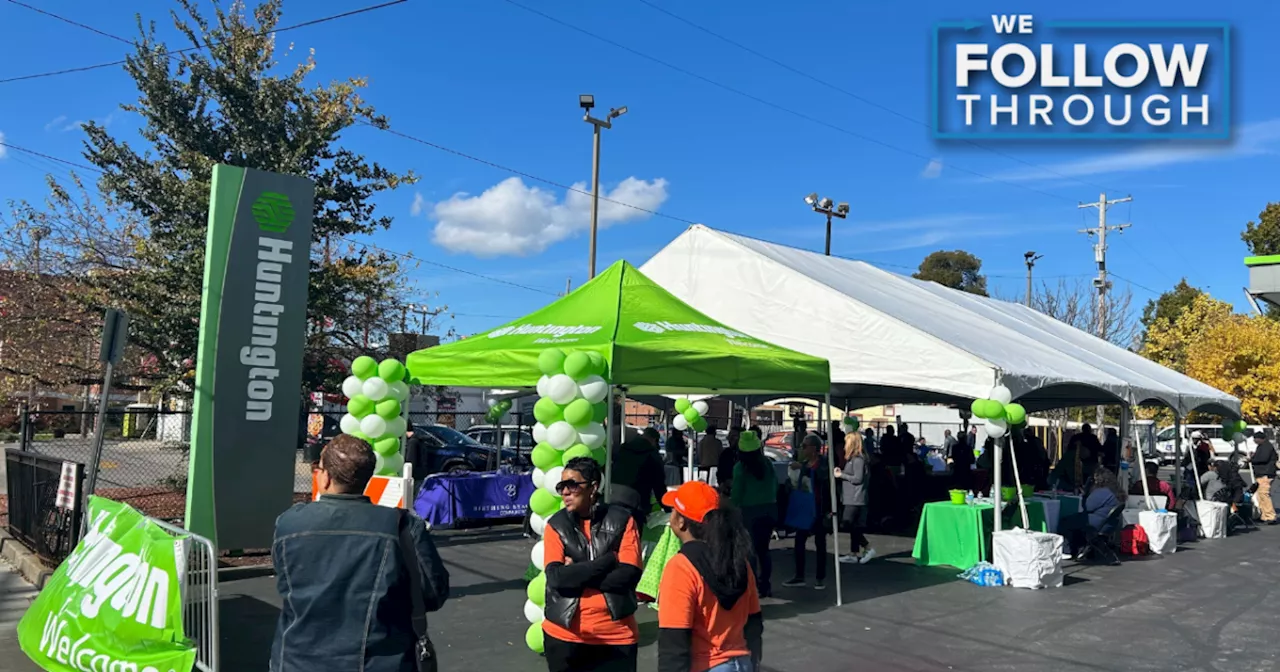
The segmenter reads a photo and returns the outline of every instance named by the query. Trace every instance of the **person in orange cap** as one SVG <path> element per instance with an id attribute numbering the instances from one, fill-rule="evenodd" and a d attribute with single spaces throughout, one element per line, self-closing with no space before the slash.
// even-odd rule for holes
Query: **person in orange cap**
<path id="1" fill-rule="evenodd" d="M 670 527 L 682 543 L 681 551 L 665 566 L 659 590 L 659 672 L 755 672 L 762 657 L 763 622 L 755 578 L 751 566 L 751 542 L 735 509 L 722 506 L 717 491 L 705 483 L 692 480 L 664 496 L 662 504 L 672 509 Z"/>

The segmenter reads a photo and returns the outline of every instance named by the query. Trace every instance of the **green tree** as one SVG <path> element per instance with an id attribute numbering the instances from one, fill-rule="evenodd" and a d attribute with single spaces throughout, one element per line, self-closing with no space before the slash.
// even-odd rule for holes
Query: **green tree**
<path id="1" fill-rule="evenodd" d="M 1182 278 L 1173 289 L 1165 292 L 1154 300 L 1149 300 L 1144 308 L 1140 322 L 1143 328 L 1143 338 L 1145 342 L 1147 332 L 1157 320 L 1176 321 L 1178 316 L 1192 304 L 1197 297 L 1203 295 L 1203 291 L 1188 284 L 1186 279 Z"/>
<path id="2" fill-rule="evenodd" d="M 132 315 L 131 339 L 146 351 L 157 384 L 191 378 L 197 345 L 211 170 L 218 163 L 304 176 L 316 183 L 304 390 L 336 389 L 345 358 L 385 339 L 385 330 L 399 325 L 404 273 L 395 259 L 343 242 L 343 238 L 389 228 L 393 218 L 374 212 L 376 195 L 416 180 L 412 173 L 397 173 L 340 145 L 340 133 L 360 123 L 382 128 L 388 122 L 359 96 L 366 81 L 356 78 L 317 85 L 308 83 L 317 65 L 312 55 L 289 65 L 279 63 L 273 32 L 280 18 L 282 0 L 267 0 L 249 12 L 239 3 L 203 16 L 195 0 L 179 0 L 182 9 L 171 14 L 183 41 L 198 49 L 178 55 L 156 37 L 154 24 L 140 27 L 140 37 L 124 68 L 138 87 L 138 101 L 121 107 L 139 116 L 141 143 L 131 144 L 97 123 L 86 124 L 85 158 L 102 172 L 97 199 L 73 197 L 55 184 L 49 209 L 15 207 L 14 225 L 41 217 L 50 223 L 49 248 L 61 248 L 69 262 L 67 270 L 95 290 L 88 295 L 124 308 Z M 98 199 L 111 215 L 86 224 L 81 205 Z"/>
<path id="3" fill-rule="evenodd" d="M 913 274 L 914 278 L 935 282 L 948 287 L 987 297 L 986 276 L 981 274 L 982 261 L 972 254 L 963 250 L 947 251 L 940 250 L 930 254 L 921 262 L 917 273 Z"/>
<path id="4" fill-rule="evenodd" d="M 1280 255 L 1280 202 L 1271 202 L 1258 214 L 1258 220 L 1247 222 L 1245 230 L 1241 235 L 1241 239 L 1246 243 L 1252 255 L 1259 256 Z"/>

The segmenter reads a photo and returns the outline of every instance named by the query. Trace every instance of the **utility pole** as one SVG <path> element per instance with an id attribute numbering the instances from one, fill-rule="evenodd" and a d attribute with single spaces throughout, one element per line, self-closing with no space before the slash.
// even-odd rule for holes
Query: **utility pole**
<path id="1" fill-rule="evenodd" d="M 592 198 L 590 218 L 589 267 L 589 280 L 595 276 L 599 201 L 599 173 L 601 129 L 608 129 L 612 127 L 612 121 L 627 112 L 628 107 L 612 108 L 604 120 L 591 117 L 591 111 L 595 105 L 594 96 L 589 94 L 580 95 L 580 106 L 584 111 L 584 121 L 593 125 L 593 157 L 592 180 Z"/>
<path id="2" fill-rule="evenodd" d="M 1042 258 L 1044 255 L 1037 255 L 1035 251 L 1027 251 L 1024 256 L 1027 269 L 1026 288 L 1026 296 L 1025 303 L 1028 308 L 1032 308 L 1032 294 L 1033 290 L 1032 275 L 1035 262 Z"/>
<path id="3" fill-rule="evenodd" d="M 1130 223 L 1107 225 L 1107 210 L 1112 205 L 1133 201 L 1131 196 L 1108 200 L 1104 191 L 1097 202 L 1079 204 L 1078 208 L 1097 208 L 1099 215 L 1098 227 L 1078 230 L 1091 237 L 1098 236 L 1094 248 L 1098 274 L 1093 283 L 1098 292 L 1096 315 L 1097 337 L 1106 340 L 1107 310 L 1107 293 L 1111 286 L 1107 276 L 1106 257 L 1107 246 L 1106 237 L 1109 230 L 1119 233 L 1130 227 Z M 1100 430 L 1103 422 L 1103 406 L 1099 405 L 1096 409 L 1096 422 Z"/>
<path id="4" fill-rule="evenodd" d="M 30 231 L 33 244 L 33 262 L 35 283 L 32 289 L 37 293 L 35 297 L 35 303 L 41 303 L 42 295 L 41 243 L 42 239 L 51 233 L 49 227 L 37 226 Z M 37 391 L 37 378 L 33 375 L 30 381 L 30 387 L 28 391 L 28 408 L 34 408 Z"/>
<path id="5" fill-rule="evenodd" d="M 563 296 L 568 296 L 571 292 L 571 285 L 572 281 L 571 277 L 566 279 L 566 287 Z"/>

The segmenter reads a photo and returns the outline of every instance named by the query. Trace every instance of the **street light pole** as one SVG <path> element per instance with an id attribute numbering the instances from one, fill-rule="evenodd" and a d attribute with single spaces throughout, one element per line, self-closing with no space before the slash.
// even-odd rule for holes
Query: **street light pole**
<path id="1" fill-rule="evenodd" d="M 601 129 L 608 129 L 612 127 L 612 121 L 628 111 L 628 107 L 612 108 L 604 120 L 592 117 L 590 113 L 595 105 L 594 96 L 589 94 L 580 95 L 580 106 L 584 111 L 584 121 L 593 125 L 593 141 L 592 198 L 590 216 L 589 269 L 588 279 L 594 278 L 596 267 L 596 255 L 598 228 L 599 194 L 599 173 L 601 138 Z"/>
<path id="2" fill-rule="evenodd" d="M 803 200 L 815 211 L 826 216 L 826 228 L 825 255 L 830 257 L 831 251 L 832 217 L 846 219 L 849 212 L 849 203 L 842 202 L 837 205 L 828 198 L 820 198 L 816 193 L 812 193 Z"/>
<path id="3" fill-rule="evenodd" d="M 1032 293 L 1033 289 L 1032 276 L 1033 269 L 1035 262 L 1043 257 L 1043 255 L 1038 255 L 1033 251 L 1027 251 L 1024 256 L 1027 269 L 1026 286 L 1026 294 L 1025 303 L 1028 308 L 1032 307 Z"/>

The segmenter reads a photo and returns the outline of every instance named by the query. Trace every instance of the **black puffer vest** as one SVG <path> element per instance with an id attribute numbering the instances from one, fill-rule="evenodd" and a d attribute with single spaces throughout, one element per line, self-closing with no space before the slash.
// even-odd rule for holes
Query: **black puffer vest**
<path id="1" fill-rule="evenodd" d="M 600 505 L 594 510 L 590 526 L 590 542 L 581 530 L 580 519 L 566 510 L 561 510 L 552 516 L 547 524 L 554 529 L 562 541 L 565 556 L 572 559 L 575 563 L 586 562 L 610 552 L 616 552 L 620 549 L 622 537 L 632 516 L 624 507 Z M 571 630 L 571 623 L 577 614 L 582 590 L 556 590 L 548 587 L 544 611 L 546 620 Z M 632 615 L 638 610 L 638 601 L 633 591 L 622 593 L 603 592 L 610 616 L 616 621 Z"/>

